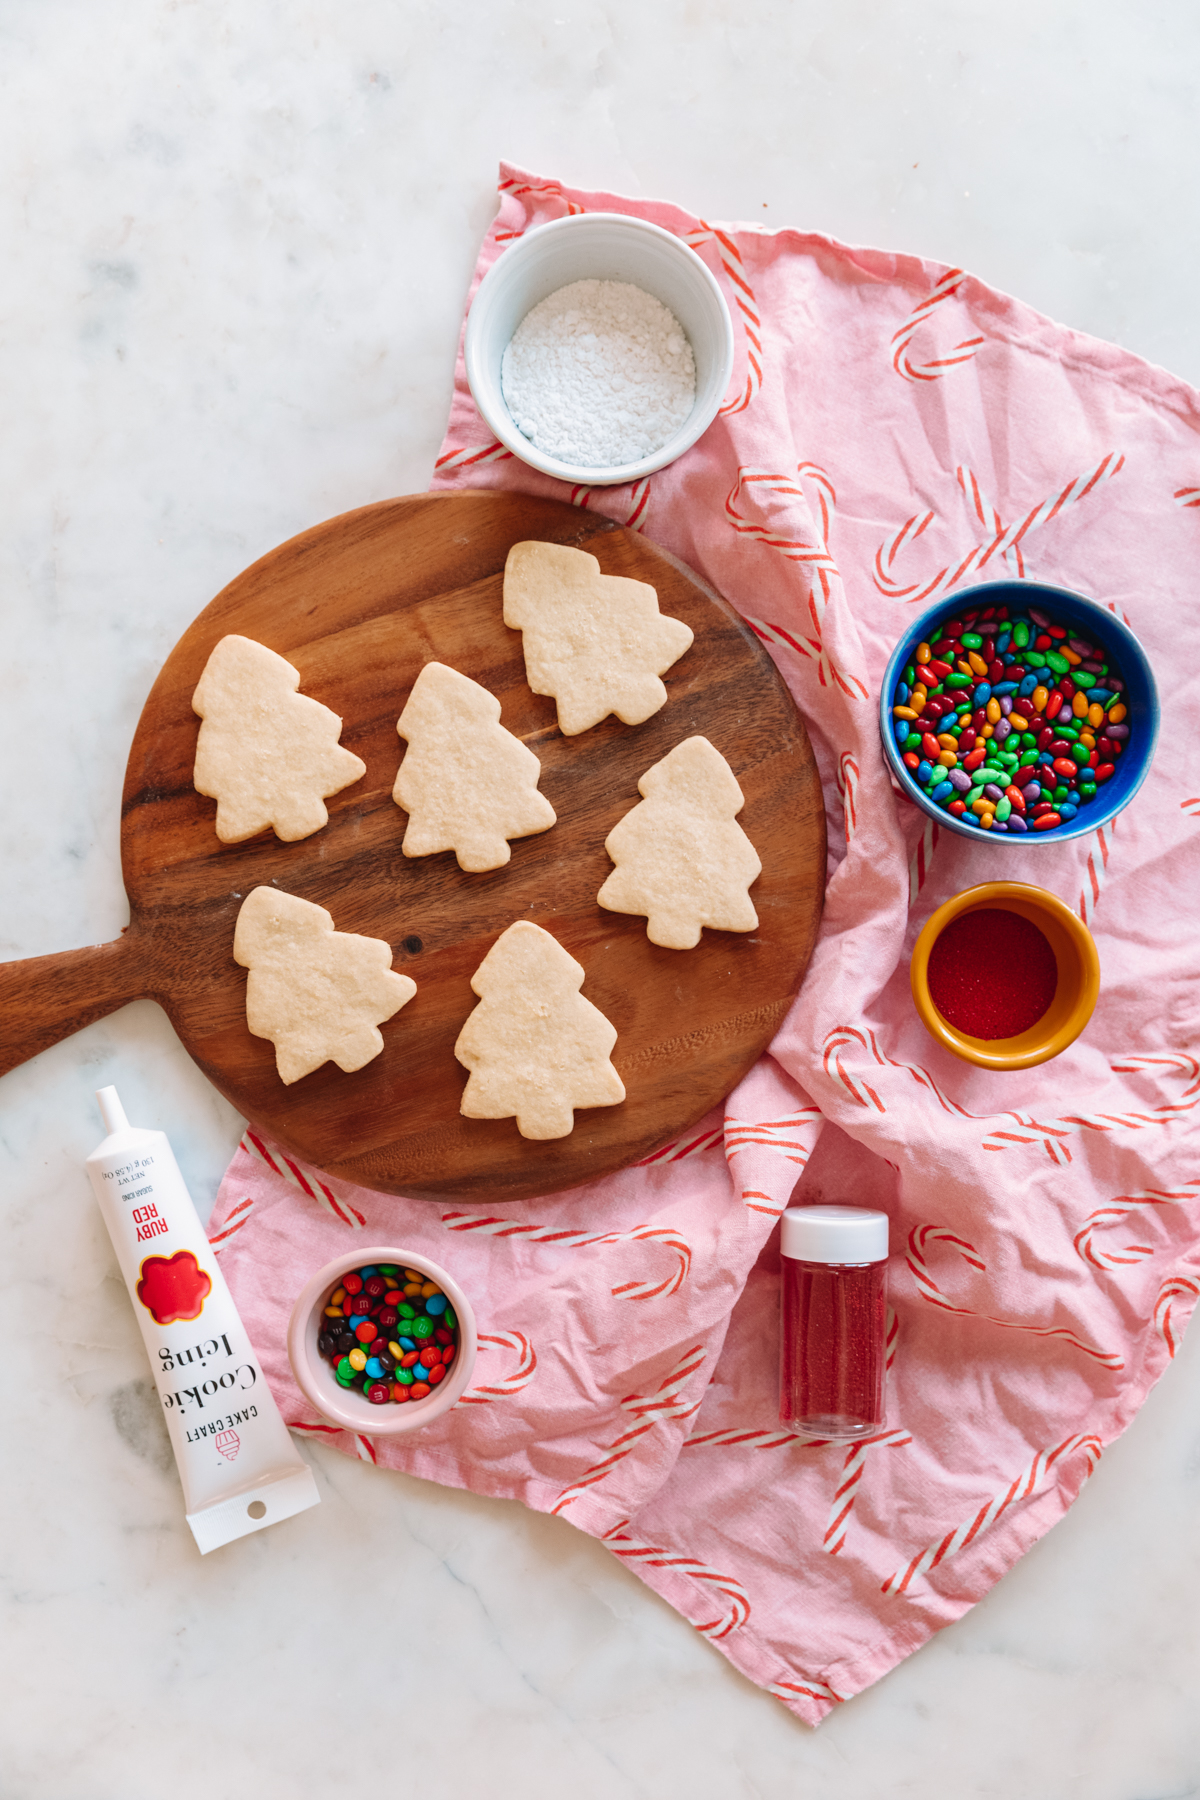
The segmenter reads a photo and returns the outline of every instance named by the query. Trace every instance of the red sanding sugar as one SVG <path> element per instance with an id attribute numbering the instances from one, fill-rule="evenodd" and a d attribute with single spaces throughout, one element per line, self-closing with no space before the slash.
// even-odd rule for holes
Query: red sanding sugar
<path id="1" fill-rule="evenodd" d="M 985 1041 L 1015 1036 L 1031 1027 L 1046 1013 L 1055 996 L 1058 969 L 1052 948 L 1043 933 L 1027 919 L 1005 909 L 987 908 L 958 915 L 939 935 L 930 954 L 927 977 L 930 994 L 940 1014 L 958 1031 Z"/>

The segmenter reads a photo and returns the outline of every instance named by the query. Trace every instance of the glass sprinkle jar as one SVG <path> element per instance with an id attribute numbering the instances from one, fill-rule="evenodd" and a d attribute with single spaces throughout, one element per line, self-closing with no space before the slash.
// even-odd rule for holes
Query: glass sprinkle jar
<path id="1" fill-rule="evenodd" d="M 780 1421 L 802 1437 L 852 1442 L 872 1434 L 885 1426 L 886 1292 L 889 1216 L 879 1211 L 832 1204 L 787 1208 L 781 1219 L 781 1344 Z"/>

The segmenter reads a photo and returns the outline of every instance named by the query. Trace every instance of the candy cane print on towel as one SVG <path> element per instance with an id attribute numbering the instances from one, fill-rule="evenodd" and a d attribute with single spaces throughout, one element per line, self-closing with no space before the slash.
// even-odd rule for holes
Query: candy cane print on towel
<path id="1" fill-rule="evenodd" d="M 378 1459 L 375 1445 L 369 1437 L 360 1433 L 351 1433 L 331 1424 L 303 1419 L 287 1418 L 288 1429 L 298 1434 L 334 1443 L 340 1449 L 344 1440 L 349 1440 L 358 1459 L 377 1467 Z"/>
<path id="2" fill-rule="evenodd" d="M 730 1097 L 723 1122 L 710 1125 L 703 1121 L 695 1137 L 669 1143 L 635 1165 L 639 1168 L 678 1162 L 710 1152 L 723 1151 L 735 1184 L 741 1186 L 741 1198 L 748 1209 L 777 1215 L 784 1206 L 799 1173 L 806 1165 L 823 1121 L 819 1108 L 809 1105 L 781 1112 L 777 1118 L 740 1118 L 733 1110 L 739 1090 Z M 750 1190 L 741 1185 L 746 1180 L 769 1179 L 782 1191 L 775 1195 Z M 767 1174 L 769 1159 L 761 1159 L 756 1152 L 764 1149 L 775 1153 L 779 1165 Z M 739 1153 L 749 1157 L 750 1168 L 745 1160 L 735 1169 L 734 1162 Z"/>
<path id="3" fill-rule="evenodd" d="M 229 1211 L 223 1228 L 214 1235 L 210 1235 L 209 1240 L 215 1253 L 219 1254 L 222 1247 L 227 1241 L 248 1223 L 254 1204 L 253 1198 L 248 1197 L 235 1204 Z"/>
<path id="4" fill-rule="evenodd" d="M 813 463 L 800 463 L 795 476 L 739 465 L 737 480 L 724 501 L 725 516 L 733 529 L 778 551 L 786 560 L 806 565 L 816 571 L 839 572 L 828 547 L 830 508 L 836 504 L 836 493 L 826 472 Z M 798 524 L 785 518 L 788 502 L 798 499 L 808 507 L 800 477 L 810 475 L 819 489 L 823 528 L 819 534 L 810 528 L 816 523 L 808 518 Z M 751 507 L 761 515 L 759 521 L 747 516 Z M 806 525 L 818 542 L 809 543 Z M 769 513 L 777 515 L 778 523 L 771 523 Z M 772 506 L 772 496 L 781 504 Z"/>
<path id="5" fill-rule="evenodd" d="M 843 752 L 839 758 L 836 777 L 837 789 L 843 803 L 843 813 L 846 841 L 848 847 L 857 825 L 857 789 L 860 776 L 859 764 L 850 752 Z"/>
<path id="6" fill-rule="evenodd" d="M 674 1419 L 686 1420 L 697 1412 L 703 1400 L 703 1392 L 693 1401 L 684 1392 L 692 1377 L 703 1364 L 707 1353 L 703 1345 L 698 1345 L 685 1352 L 651 1395 L 632 1394 L 620 1400 L 619 1405 L 636 1419 L 637 1423 L 619 1436 L 606 1449 L 606 1454 L 561 1492 L 551 1512 L 560 1514 L 586 1490 L 607 1478 L 614 1468 L 627 1457 L 637 1441 L 651 1431 L 656 1423 Z"/>
<path id="7" fill-rule="evenodd" d="M 840 1703 L 847 1697 L 839 1693 L 828 1684 L 816 1678 L 810 1678 L 804 1682 L 782 1681 L 769 1684 L 765 1691 L 786 1703 L 799 1698 L 809 1698 L 819 1702 L 833 1704 Z"/>
<path id="8" fill-rule="evenodd" d="M 785 1210 L 799 1176 L 807 1164 L 825 1122 L 819 1108 L 810 1104 L 773 1119 L 740 1121 L 731 1117 L 726 1120 L 725 1152 L 733 1180 L 747 1211 L 776 1218 Z M 758 1187 L 747 1186 L 747 1182 L 758 1182 Z"/>
<path id="9" fill-rule="evenodd" d="M 1117 821 L 1114 817 L 1096 830 L 1096 844 L 1088 853 L 1084 885 L 1081 890 L 1078 912 L 1082 922 L 1088 926 L 1094 918 L 1096 906 L 1102 889 L 1106 882 L 1112 843 Z"/>
<path id="10" fill-rule="evenodd" d="M 1004 1114 L 1020 1128 L 1016 1131 L 993 1128 L 981 1148 L 998 1152 L 1016 1145 L 1027 1145 L 1040 1140 L 1052 1163 L 1071 1163 L 1072 1154 L 1068 1140 L 1086 1131 L 1112 1133 L 1166 1126 L 1200 1106 L 1200 1062 L 1187 1052 L 1179 1052 L 1158 1056 L 1130 1056 L 1109 1065 L 1110 1072 L 1160 1080 L 1173 1077 L 1186 1083 L 1179 1102 L 1165 1102 L 1142 1111 L 1127 1110 L 1061 1117 L 1045 1121 L 1015 1113 Z"/>
<path id="11" fill-rule="evenodd" d="M 365 1217 L 348 1202 L 340 1200 L 329 1186 L 311 1170 L 307 1171 L 297 1162 L 269 1144 L 264 1137 L 247 1126 L 238 1147 L 263 1163 L 315 1202 L 326 1212 L 352 1229 L 365 1228 Z"/>
<path id="12" fill-rule="evenodd" d="M 943 1227 L 923 1223 L 910 1231 L 905 1261 L 914 1278 L 920 1298 L 944 1312 L 977 1319 L 981 1322 L 1047 1339 L 1061 1339 L 1104 1367 L 1115 1370 L 1124 1368 L 1124 1358 L 1089 1344 L 1068 1328 L 1061 1326 L 1039 1326 L 1015 1320 L 1001 1318 L 972 1307 L 954 1304 L 944 1293 L 931 1274 L 925 1253 L 926 1245 L 944 1242 L 953 1246 L 960 1259 L 975 1270 L 986 1273 L 987 1266 L 973 1245 Z"/>
<path id="13" fill-rule="evenodd" d="M 710 242 L 716 246 L 722 267 L 733 293 L 737 318 L 741 325 L 745 341 L 747 370 L 744 382 L 737 396 L 721 405 L 720 414 L 726 416 L 744 411 L 761 388 L 763 380 L 762 324 L 758 305 L 741 252 L 729 233 L 702 220 L 699 229 L 683 235 L 683 241 L 698 251 Z"/>
<path id="14" fill-rule="evenodd" d="M 790 1179 L 795 1182 L 797 1170 L 803 1169 L 814 1146 L 801 1135 L 806 1129 L 824 1123 L 819 1107 L 809 1105 L 774 1120 L 740 1121 L 732 1118 L 726 1119 L 725 1150 L 727 1158 L 731 1163 L 738 1152 L 753 1144 L 767 1147 L 780 1153 L 791 1166 Z"/>
<path id="15" fill-rule="evenodd" d="M 912 515 L 891 538 L 880 545 L 875 557 L 874 584 L 888 597 L 914 604 L 926 601 L 940 591 L 954 589 L 970 574 L 979 575 L 996 556 L 1002 561 L 1010 550 L 1020 550 L 1025 538 L 1057 518 L 1062 512 L 1089 498 L 1100 485 L 1117 475 L 1125 464 L 1125 455 L 1111 450 L 1094 469 L 1069 481 L 1063 488 L 1031 508 L 1017 524 L 1003 529 L 992 528 L 990 535 L 975 543 L 953 569 L 948 562 L 932 578 L 904 584 L 892 575 L 893 564 L 901 551 L 921 537 L 929 526 L 941 518 L 934 508 Z M 963 466 L 956 471 L 958 484 L 974 509 L 975 477 Z"/>
<path id="16" fill-rule="evenodd" d="M 877 1033 L 872 1027 L 864 1031 L 850 1025 L 840 1025 L 828 1033 L 823 1046 L 823 1066 L 826 1076 L 836 1081 L 855 1104 L 887 1114 L 888 1105 L 857 1067 L 851 1075 L 843 1054 L 856 1045 L 864 1051 L 869 1050 L 877 1067 L 885 1071 L 894 1070 L 906 1073 L 917 1086 L 928 1091 L 937 1102 L 943 1113 L 955 1118 L 987 1124 L 990 1119 L 998 1117 L 1020 1123 L 1020 1115 L 1014 1112 L 988 1115 L 976 1115 L 945 1093 L 927 1068 L 888 1056 L 880 1050 Z M 983 1148 L 999 1148 L 984 1140 Z M 878 1079 L 873 1069 L 872 1079 Z"/>
<path id="17" fill-rule="evenodd" d="M 1050 1478 L 1060 1479 L 1062 1462 L 1082 1451 L 1086 1459 L 1085 1481 L 1093 1473 L 1103 1451 L 1102 1441 L 1092 1434 L 1076 1434 L 1048 1450 L 1039 1451 L 1005 1491 L 993 1496 L 970 1518 L 920 1551 L 903 1570 L 898 1570 L 883 1584 L 881 1592 L 889 1597 L 904 1594 L 916 1578 L 931 1571 L 969 1545 L 996 1523 L 1011 1506 L 1029 1498 L 1050 1484 Z"/>
<path id="18" fill-rule="evenodd" d="M 923 815 L 924 823 L 909 865 L 909 904 L 910 910 L 915 903 L 929 876 L 933 854 L 939 842 L 940 829 L 936 821 Z"/>
<path id="19" fill-rule="evenodd" d="M 1003 535 L 1005 528 L 999 511 L 988 497 L 975 474 L 966 466 L 959 466 L 955 473 L 958 483 L 984 531 L 994 536 Z M 1016 579 L 1024 578 L 1025 573 L 1024 560 L 1020 542 L 1015 542 L 1002 553 L 1002 560 L 1008 572 Z"/>
<path id="20" fill-rule="evenodd" d="M 830 1554 L 837 1555 L 845 1548 L 850 1519 L 866 1467 L 867 1452 L 878 1446 L 901 1448 L 913 1444 L 912 1434 L 902 1428 L 892 1428 L 853 1444 L 846 1453 L 834 1489 L 821 1547 Z M 734 1447 L 761 1450 L 789 1448 L 801 1451 L 834 1449 L 841 1453 L 846 1445 L 821 1439 L 801 1439 L 789 1430 L 779 1431 L 727 1428 L 688 1439 L 683 1446 L 683 1452 L 706 1446 Z"/>
<path id="21" fill-rule="evenodd" d="M 826 672 L 851 699 L 868 698 L 866 683 L 837 661 L 827 645 L 826 619 L 837 581 L 839 603 L 832 622 L 836 634 L 839 615 L 846 610 L 837 565 L 829 549 L 830 520 L 837 496 L 828 474 L 815 463 L 801 461 L 794 476 L 739 465 L 737 480 L 723 503 L 727 522 L 735 532 L 755 540 L 811 574 L 806 599 L 813 635 L 809 637 L 807 626 L 799 633 L 776 622 L 745 615 L 753 630 L 770 645 L 788 648 L 805 659 L 816 659 L 820 686 L 827 686 Z M 807 480 L 815 490 L 820 526 L 810 506 L 803 483 Z M 851 642 L 855 660 L 860 653 L 856 631 Z"/>
<path id="22" fill-rule="evenodd" d="M 703 1622 L 697 1619 L 690 1620 L 698 1631 L 717 1643 L 745 1624 L 751 1613 L 749 1597 L 739 1580 L 693 1557 L 677 1554 L 634 1537 L 626 1529 L 632 1521 L 625 1518 L 610 1528 L 601 1540 L 608 1549 L 636 1571 L 641 1567 L 652 1567 L 685 1577 L 700 1587 L 707 1601 L 715 1601 L 720 1608 L 716 1616 Z M 681 1607 L 687 1617 L 691 1618 L 691 1611 Z"/>
<path id="23" fill-rule="evenodd" d="M 441 1214 L 443 1224 L 451 1231 L 578 1249 L 588 1247 L 622 1244 L 653 1244 L 671 1250 L 677 1259 L 673 1272 L 656 1281 L 652 1278 L 622 1283 L 609 1290 L 614 1298 L 642 1299 L 674 1294 L 686 1279 L 691 1263 L 691 1249 L 680 1234 L 671 1227 L 645 1224 L 623 1232 L 596 1234 L 516 1223 L 503 1217 L 455 1212 Z"/>
<path id="24" fill-rule="evenodd" d="M 1200 506 L 1200 487 L 1192 486 L 1188 486 L 1175 490 L 1173 496 L 1174 503 L 1179 507 L 1188 508 Z"/>
<path id="25" fill-rule="evenodd" d="M 946 272 L 926 298 L 915 305 L 907 320 L 891 338 L 892 365 L 897 374 L 910 381 L 932 381 L 942 378 L 949 369 L 972 360 L 985 340 L 982 334 L 960 340 L 949 352 L 919 364 L 909 354 L 910 346 L 917 333 L 935 318 L 940 324 L 948 314 L 948 304 L 970 278 L 962 269 L 954 268 Z"/>
<path id="26" fill-rule="evenodd" d="M 1074 1237 L 1074 1246 L 1080 1257 L 1097 1269 L 1111 1272 L 1143 1262 L 1155 1254 L 1154 1246 L 1142 1244 L 1124 1244 L 1118 1249 L 1108 1249 L 1094 1241 L 1097 1233 L 1108 1230 L 1140 1209 L 1183 1204 L 1200 1200 L 1200 1178 L 1173 1192 L 1153 1190 L 1141 1194 L 1116 1196 L 1105 1206 L 1094 1210 Z"/>
<path id="27" fill-rule="evenodd" d="M 876 1032 L 846 1025 L 835 1027 L 825 1038 L 823 1060 L 825 1075 L 838 1082 L 854 1103 L 886 1114 L 887 1104 L 856 1067 L 852 1075 L 843 1053 L 855 1046 L 870 1053 L 878 1069 L 901 1071 L 933 1096 L 945 1114 L 983 1124 L 987 1129 L 980 1148 L 997 1154 L 1013 1147 L 1039 1143 L 1053 1164 L 1071 1163 L 1069 1139 L 1087 1131 L 1110 1133 L 1165 1126 L 1200 1106 L 1200 1062 L 1188 1053 L 1179 1052 L 1153 1057 L 1129 1056 L 1108 1066 L 1113 1075 L 1139 1075 L 1153 1080 L 1179 1079 L 1186 1084 L 1178 1102 L 1163 1102 L 1144 1111 L 1125 1110 L 1085 1115 L 1075 1114 L 1043 1119 L 1012 1110 L 986 1115 L 976 1115 L 942 1091 L 929 1069 L 887 1056 L 880 1050 Z"/>
<path id="28" fill-rule="evenodd" d="M 1200 1282 L 1188 1277 L 1170 1277 L 1163 1285 L 1156 1300 L 1154 1311 L 1155 1326 L 1166 1345 L 1171 1359 L 1176 1355 L 1188 1320 L 1200 1295 Z"/>
<path id="29" fill-rule="evenodd" d="M 434 471 L 435 476 L 448 474 L 454 471 L 468 469 L 494 462 L 513 459 L 513 454 L 495 438 L 484 444 L 466 447 L 462 449 L 445 453 L 436 460 Z"/>
<path id="30" fill-rule="evenodd" d="M 886 1353 L 885 1372 L 890 1373 L 896 1358 L 899 1345 L 899 1323 L 898 1316 L 890 1305 L 887 1310 L 887 1330 L 885 1344 Z"/>
<path id="31" fill-rule="evenodd" d="M 826 1441 L 813 1439 L 802 1440 L 789 1430 L 775 1430 L 764 1428 L 729 1427 L 690 1437 L 683 1443 L 682 1452 L 710 1446 L 734 1446 L 751 1448 L 758 1450 L 789 1447 L 805 1451 L 826 1447 Z"/>
<path id="32" fill-rule="evenodd" d="M 876 1447 L 901 1448 L 913 1444 L 912 1434 L 901 1428 L 894 1428 L 861 1440 L 850 1447 L 844 1460 L 841 1477 L 835 1490 L 823 1539 L 823 1547 L 830 1555 L 838 1555 L 845 1547 L 850 1518 L 865 1470 L 868 1451 Z"/>
<path id="33" fill-rule="evenodd" d="M 508 195 L 515 200 L 522 200 L 527 196 L 531 197 L 548 198 L 552 206 L 556 202 L 561 203 L 561 210 L 556 216 L 572 216 L 582 213 L 585 209 L 580 203 L 569 198 L 557 181 L 527 182 L 514 177 L 499 180 L 498 189 L 503 202 Z M 522 214 L 518 228 L 497 230 L 495 236 L 496 243 L 508 242 L 522 235 L 528 223 L 528 214 Z"/>
<path id="34" fill-rule="evenodd" d="M 496 1333 L 480 1333 L 478 1341 L 481 1353 L 485 1346 L 512 1351 L 517 1354 L 517 1362 L 507 1375 L 491 1382 L 475 1384 L 463 1394 L 457 1404 L 490 1404 L 500 1398 L 507 1398 L 520 1392 L 531 1383 L 537 1368 L 538 1360 L 532 1342 L 522 1333 L 515 1330 Z"/>
<path id="35" fill-rule="evenodd" d="M 913 844 L 908 866 L 908 906 L 911 913 L 930 877 L 933 857 L 939 843 L 944 835 L 937 821 L 916 805 L 902 787 L 889 766 L 892 791 L 900 804 L 897 809 L 905 839 Z"/>
<path id="36" fill-rule="evenodd" d="M 723 1126 L 720 1122 L 711 1126 L 702 1120 L 692 1136 L 665 1144 L 649 1156 L 640 1160 L 635 1166 L 641 1168 L 663 1163 L 673 1163 L 722 1148 Z"/>
<path id="37" fill-rule="evenodd" d="M 628 486 L 629 510 L 624 518 L 617 521 L 632 529 L 644 530 L 650 496 L 652 476 L 644 476 Z M 571 504 L 586 509 L 597 496 L 608 500 L 608 505 L 603 508 L 607 517 L 616 517 L 616 496 L 625 490 L 621 488 L 598 488 L 592 484 L 576 483 L 571 486 L 569 496 Z"/>

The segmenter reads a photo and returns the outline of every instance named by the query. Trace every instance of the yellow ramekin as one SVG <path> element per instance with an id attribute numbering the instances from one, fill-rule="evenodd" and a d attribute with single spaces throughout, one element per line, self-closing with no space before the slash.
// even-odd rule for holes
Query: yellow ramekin
<path id="1" fill-rule="evenodd" d="M 1044 889 L 1027 884 L 999 881 L 980 884 L 953 897 L 934 912 L 923 928 L 913 950 L 910 968 L 911 993 L 919 1015 L 928 1032 L 952 1053 L 980 1067 L 999 1071 L 1028 1068 L 1056 1057 L 1081 1034 L 1091 1016 L 1099 994 L 1100 972 L 1097 950 L 1089 930 L 1061 899 Z M 1029 1029 L 1013 1037 L 985 1040 L 958 1031 L 936 1008 L 928 987 L 928 963 L 934 945 L 942 931 L 961 914 L 987 909 L 1006 910 L 1026 919 L 1042 932 L 1052 948 L 1057 966 L 1057 988 L 1048 1011 Z"/>

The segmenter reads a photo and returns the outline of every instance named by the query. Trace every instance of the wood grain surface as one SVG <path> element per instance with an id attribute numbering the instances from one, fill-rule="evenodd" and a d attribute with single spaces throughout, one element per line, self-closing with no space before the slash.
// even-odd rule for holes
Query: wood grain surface
<path id="1" fill-rule="evenodd" d="M 522 495 L 476 494 L 403 498 L 342 515 L 286 543 L 246 571 L 207 607 L 172 652 L 146 703 L 130 754 L 122 803 L 122 852 L 132 923 L 119 943 L 0 969 L 5 1067 L 138 994 L 158 999 L 196 1063 L 239 1110 L 324 1171 L 394 1193 L 516 1199 L 578 1186 L 641 1159 L 700 1117 L 735 1085 L 771 1039 L 802 979 L 819 921 L 825 877 L 825 819 L 819 780 L 803 724 L 768 655 L 713 590 L 639 535 L 575 507 Z M 579 1111 L 570 1137 L 542 1144 L 521 1138 L 513 1121 L 464 1120 L 458 1108 L 467 1076 L 452 1047 L 475 1002 L 469 979 L 500 932 L 521 917 L 549 929 L 587 971 L 582 991 L 617 1027 L 614 1061 L 629 1096 L 617 1107 Z M 602 571 L 652 582 L 662 610 L 689 623 L 696 643 L 665 677 L 670 699 L 656 716 L 633 729 L 612 718 L 571 740 L 558 732 L 554 703 L 526 686 L 520 634 L 502 624 L 502 574 L 508 548 L 526 538 L 576 545 L 598 556 Z M 215 803 L 193 790 L 192 771 L 199 725 L 190 698 L 212 647 L 229 631 L 253 637 L 299 668 L 303 691 L 344 718 L 342 742 L 367 763 L 365 778 L 329 800 L 329 826 L 294 845 L 269 835 L 225 846 L 214 835 Z M 603 848 L 608 831 L 638 801 L 637 779 L 679 741 L 700 732 L 730 763 L 747 799 L 740 818 L 764 868 L 751 893 L 761 923 L 752 935 L 705 931 L 698 949 L 679 953 L 650 944 L 643 919 L 602 911 L 595 897 L 611 866 Z M 235 920 L 244 895 L 266 882 L 328 908 L 338 929 L 383 938 L 419 992 L 383 1029 L 385 1052 L 354 1075 L 329 1064 L 288 1088 L 277 1079 L 272 1045 L 246 1030 L 245 973 L 231 958 Z M 485 874 L 463 874 L 452 853 L 408 860 L 400 852 L 407 817 L 390 798 L 403 747 L 395 725 L 417 673 L 430 660 L 444 661 L 490 689 L 502 702 L 502 723 L 536 751 L 558 824 L 542 835 L 514 841 L 510 865 Z"/>

